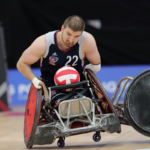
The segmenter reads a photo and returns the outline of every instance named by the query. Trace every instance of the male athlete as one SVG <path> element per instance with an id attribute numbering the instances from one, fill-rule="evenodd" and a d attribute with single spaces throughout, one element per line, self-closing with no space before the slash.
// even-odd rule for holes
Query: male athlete
<path id="1" fill-rule="evenodd" d="M 17 64 L 17 68 L 26 78 L 30 80 L 37 89 L 40 89 L 41 87 L 44 83 L 38 79 L 37 78 L 33 73 L 31 69 L 30 65 L 36 62 L 40 59 L 41 73 L 41 77 L 43 81 L 48 85 L 46 86 L 53 86 L 55 85 L 54 80 L 54 76 L 56 71 L 60 68 L 66 65 L 69 65 L 73 67 L 79 72 L 80 76 L 81 76 L 83 72 L 85 56 L 90 62 L 89 66 L 88 64 L 85 68 L 90 69 L 95 73 L 99 71 L 101 68 L 101 64 L 100 55 L 97 48 L 95 40 L 91 34 L 84 31 L 85 27 L 85 23 L 83 19 L 79 16 L 74 15 L 67 18 L 61 28 L 61 30 L 53 31 L 39 37 L 24 51 Z M 53 97 L 61 94 L 59 90 L 53 92 Z"/>

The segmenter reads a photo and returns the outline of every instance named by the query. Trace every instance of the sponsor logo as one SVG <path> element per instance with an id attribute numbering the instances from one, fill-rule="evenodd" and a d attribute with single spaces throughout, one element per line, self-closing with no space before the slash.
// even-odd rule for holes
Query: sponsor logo
<path id="1" fill-rule="evenodd" d="M 51 55 L 56 56 L 57 56 L 56 52 Z"/>
<path id="2" fill-rule="evenodd" d="M 51 62 L 48 62 L 52 65 L 57 65 L 55 63 L 57 62 L 59 58 L 55 56 L 51 56 L 50 58 L 49 56 L 49 61 Z"/>

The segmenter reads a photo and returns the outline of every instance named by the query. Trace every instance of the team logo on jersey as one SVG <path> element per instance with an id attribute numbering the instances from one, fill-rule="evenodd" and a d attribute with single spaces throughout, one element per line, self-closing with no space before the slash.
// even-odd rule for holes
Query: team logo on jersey
<path id="1" fill-rule="evenodd" d="M 57 62 L 59 58 L 55 56 L 51 56 L 50 58 L 49 56 L 49 60 L 50 62 L 49 63 L 53 65 L 57 65 L 55 63 Z"/>

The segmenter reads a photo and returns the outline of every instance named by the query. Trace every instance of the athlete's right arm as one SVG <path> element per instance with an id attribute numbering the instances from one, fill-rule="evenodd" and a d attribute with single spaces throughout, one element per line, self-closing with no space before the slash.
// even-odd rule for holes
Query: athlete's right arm
<path id="1" fill-rule="evenodd" d="M 43 82 L 39 82 L 39 83 L 38 82 L 38 80 L 35 80 L 36 77 L 33 73 L 31 69 L 30 65 L 35 63 L 36 62 L 45 54 L 46 48 L 46 35 L 43 35 L 39 37 L 23 52 L 23 53 L 20 58 L 18 62 L 17 63 L 17 68 L 23 76 L 24 76 L 29 80 L 32 82 L 33 82 L 38 83 L 38 86 L 39 85 L 43 85 Z"/>

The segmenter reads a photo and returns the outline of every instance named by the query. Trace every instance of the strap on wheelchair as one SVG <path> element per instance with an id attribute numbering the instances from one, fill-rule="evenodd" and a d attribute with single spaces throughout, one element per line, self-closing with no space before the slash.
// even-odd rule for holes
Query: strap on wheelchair
<path id="1" fill-rule="evenodd" d="M 80 93 L 75 91 L 76 90 L 74 90 L 66 95 L 60 99 L 58 99 L 54 107 L 57 107 L 60 103 L 60 102 L 65 100 L 71 97 L 72 96 L 76 93 L 77 95 L 75 96 L 83 97 L 83 95 L 88 89 L 89 88 L 84 88 Z"/>
<path id="2" fill-rule="evenodd" d="M 60 99 L 57 100 L 55 105 L 53 106 L 56 107 L 61 103 L 61 101 L 65 101 L 64 100 L 69 98 L 70 97 L 74 94 L 76 93 L 74 89 L 73 91 L 69 93 Z"/>
<path id="3" fill-rule="evenodd" d="M 60 99 L 59 100 L 60 102 L 66 99 L 67 99 L 72 96 L 72 95 L 76 93 L 76 91 L 74 90 L 72 91 Z"/>
<path id="4" fill-rule="evenodd" d="M 44 100 L 50 104 L 50 100 L 47 88 L 46 89 L 45 81 L 44 84 L 42 87 L 43 87 L 44 95 Z M 36 77 L 40 80 L 41 80 L 41 77 L 39 76 Z"/>
<path id="5" fill-rule="evenodd" d="M 83 95 L 88 89 L 88 87 L 84 88 L 81 92 L 76 92 L 77 94 L 80 98 L 84 96 Z"/>
<path id="6" fill-rule="evenodd" d="M 84 93 L 88 90 L 88 88 L 84 88 L 80 93 L 75 91 L 76 90 L 74 90 L 60 99 L 58 100 L 61 101 L 62 101 L 69 98 L 74 94 L 76 93 L 80 96 L 78 97 L 82 97 Z"/>

